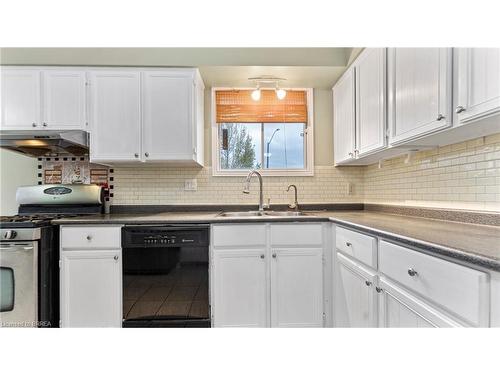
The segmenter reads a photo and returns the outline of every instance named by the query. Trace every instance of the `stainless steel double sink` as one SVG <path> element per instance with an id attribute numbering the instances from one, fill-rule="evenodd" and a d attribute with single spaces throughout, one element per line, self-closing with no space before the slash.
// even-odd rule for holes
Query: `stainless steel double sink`
<path id="1" fill-rule="evenodd" d="M 307 216 L 307 213 L 300 211 L 243 211 L 239 212 L 223 212 L 218 215 L 224 217 L 288 217 Z"/>

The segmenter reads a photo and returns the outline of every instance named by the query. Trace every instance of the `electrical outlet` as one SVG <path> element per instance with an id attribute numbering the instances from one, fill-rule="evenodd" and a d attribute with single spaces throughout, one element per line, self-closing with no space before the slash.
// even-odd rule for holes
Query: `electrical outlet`
<path id="1" fill-rule="evenodd" d="M 348 182 L 346 186 L 346 191 L 347 195 L 352 195 L 354 190 L 354 186 L 353 183 Z"/>
<path id="2" fill-rule="evenodd" d="M 185 179 L 184 188 L 185 191 L 196 191 L 197 189 L 197 179 Z"/>

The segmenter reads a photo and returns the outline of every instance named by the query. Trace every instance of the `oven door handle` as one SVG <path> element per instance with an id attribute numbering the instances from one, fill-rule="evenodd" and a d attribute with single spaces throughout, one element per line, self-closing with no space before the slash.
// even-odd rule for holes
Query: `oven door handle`
<path id="1" fill-rule="evenodd" d="M 17 245 L 7 246 L 0 246 L 0 251 L 4 252 L 11 251 L 19 251 L 23 250 L 26 251 L 30 251 L 34 250 L 34 247 L 29 245 L 23 245 L 15 244 Z"/>

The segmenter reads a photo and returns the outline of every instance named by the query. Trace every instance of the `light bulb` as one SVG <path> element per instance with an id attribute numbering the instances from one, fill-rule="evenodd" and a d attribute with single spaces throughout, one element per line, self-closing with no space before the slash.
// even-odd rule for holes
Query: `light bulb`
<path id="1" fill-rule="evenodd" d="M 287 94 L 286 90 L 279 88 L 281 89 L 277 89 L 276 92 L 277 97 L 279 100 L 283 100 L 286 96 Z"/>
<path id="2" fill-rule="evenodd" d="M 258 88 L 253 91 L 252 90 L 251 97 L 254 101 L 259 101 L 261 97 L 261 90 Z"/>

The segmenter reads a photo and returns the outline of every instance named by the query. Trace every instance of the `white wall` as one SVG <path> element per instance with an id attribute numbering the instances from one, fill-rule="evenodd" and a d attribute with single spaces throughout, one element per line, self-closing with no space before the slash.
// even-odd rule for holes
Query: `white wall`
<path id="1" fill-rule="evenodd" d="M 18 206 L 15 200 L 15 194 L 18 186 L 27 185 L 32 185 L 37 184 L 37 159 L 21 155 L 11 151 L 4 150 L 0 150 L 0 194 L 1 198 L 0 205 L 0 215 L 4 216 L 17 214 Z"/>

